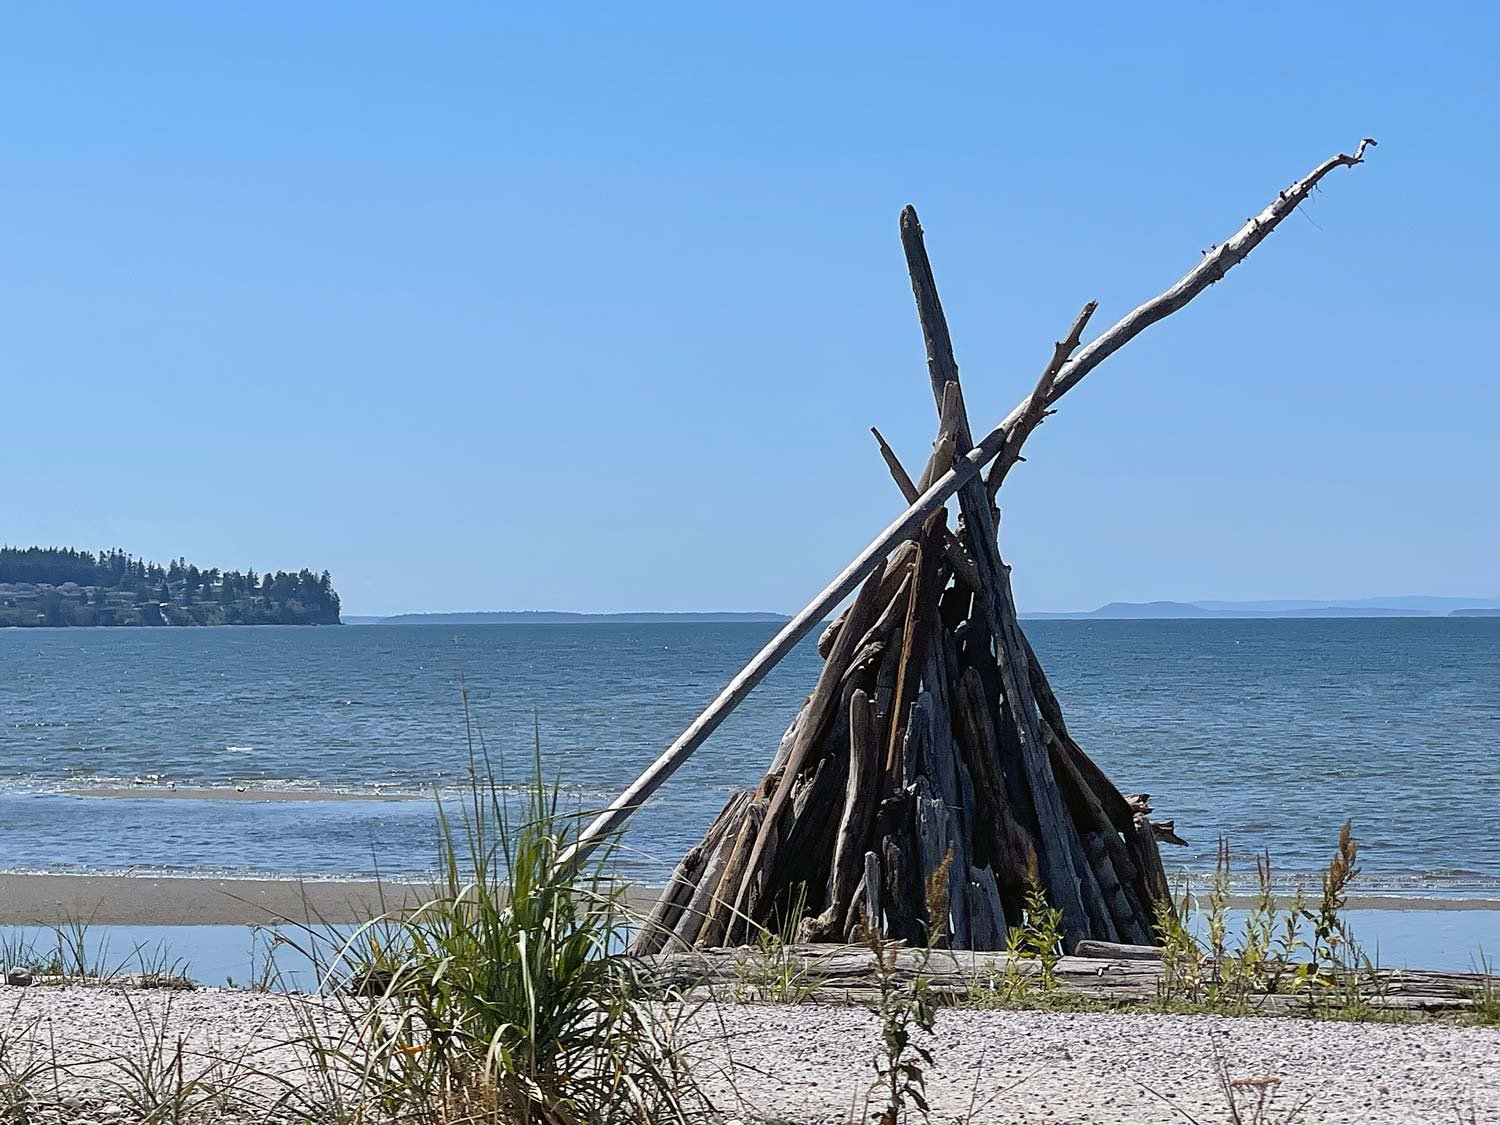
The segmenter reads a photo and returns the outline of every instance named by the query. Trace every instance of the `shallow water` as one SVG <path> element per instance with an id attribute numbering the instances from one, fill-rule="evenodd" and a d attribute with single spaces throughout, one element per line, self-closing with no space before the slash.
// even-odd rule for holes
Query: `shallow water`
<path id="1" fill-rule="evenodd" d="M 302 929 L 219 925 L 101 926 L 88 928 L 83 935 L 86 964 L 109 975 L 175 968 L 200 985 L 251 987 L 271 984 L 278 990 L 314 991 L 326 977 L 339 945 L 355 927 L 322 927 L 315 935 Z M 1363 951 L 1382 969 L 1416 968 L 1464 972 L 1500 970 L 1500 917 L 1494 911 L 1370 910 L 1351 910 L 1344 916 Z M 0 928 L 0 950 L 28 947 L 47 953 L 57 947 L 56 931 L 39 927 Z M 1244 923 L 1244 911 L 1229 911 L 1231 947 Z"/>
<path id="2" fill-rule="evenodd" d="M 529 771 L 535 721 L 548 771 L 561 770 L 568 802 L 582 810 L 601 805 L 652 759 L 773 631 L 772 625 L 613 625 L 0 631 L 0 867 L 16 870 L 143 870 L 331 875 L 419 872 L 431 862 L 432 802 L 190 800 L 149 796 L 166 786 L 371 792 L 447 790 L 463 781 L 468 760 L 459 672 L 467 682 L 476 731 L 505 781 Z M 1500 860 L 1491 843 L 1500 803 L 1500 619 L 1359 619 L 1347 620 L 1027 622 L 1077 738 L 1126 792 L 1146 791 L 1192 846 L 1168 851 L 1169 864 L 1200 871 L 1211 866 L 1216 836 L 1227 833 L 1241 857 L 1265 848 L 1286 874 L 1315 872 L 1327 859 L 1342 819 L 1352 816 L 1363 848 L 1364 886 L 1493 892 L 1500 888 Z M 634 820 L 621 863 L 635 878 L 656 878 L 697 838 L 733 788 L 756 781 L 818 668 L 811 642 L 799 648 Z M 66 790 L 120 786 L 140 792 L 127 800 L 68 796 Z"/>

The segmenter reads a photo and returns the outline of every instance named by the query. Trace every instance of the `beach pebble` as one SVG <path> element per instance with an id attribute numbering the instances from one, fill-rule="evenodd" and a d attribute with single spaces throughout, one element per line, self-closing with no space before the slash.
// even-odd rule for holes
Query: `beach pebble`
<path id="1" fill-rule="evenodd" d="M 1230 1120 L 1229 1097 L 1236 1097 L 1240 1120 L 1309 1125 L 1408 1125 L 1413 1122 L 1500 1123 L 1500 1030 L 1445 1022 L 1410 1024 L 1316 1022 L 1304 1019 L 1099 1012 L 955 1010 L 940 1011 L 935 1034 L 916 1037 L 935 1057 L 924 1068 L 933 1121 L 1058 1123 L 1100 1125 L 1173 1125 Z M 182 993 L 61 985 L 35 988 L 22 1003 L 0 1004 L 0 1041 L 26 1042 L 29 1036 L 61 1070 L 42 1085 L 49 1105 L 27 1118 L 36 1125 L 117 1125 L 140 1120 L 119 1081 L 121 1065 L 143 1065 L 142 1028 L 159 1029 L 198 1066 L 225 1059 L 237 1075 L 222 1092 L 247 1107 L 243 1116 L 209 1116 L 193 1120 L 262 1125 L 248 1107 L 276 1104 L 307 1063 L 300 1044 L 311 1019 L 335 1034 L 352 1008 L 324 998 L 298 1002 L 277 994 L 207 988 Z M 865 1010 L 829 1005 L 708 1005 L 683 1015 L 670 1008 L 674 1036 L 708 1097 L 743 1125 L 846 1125 L 867 1118 L 874 1063 L 883 1049 L 881 1021 Z"/>
<path id="2" fill-rule="evenodd" d="M 7 972 L 5 978 L 7 984 L 11 986 L 25 987 L 33 984 L 33 977 L 30 971 L 21 967 L 12 967 Z"/>

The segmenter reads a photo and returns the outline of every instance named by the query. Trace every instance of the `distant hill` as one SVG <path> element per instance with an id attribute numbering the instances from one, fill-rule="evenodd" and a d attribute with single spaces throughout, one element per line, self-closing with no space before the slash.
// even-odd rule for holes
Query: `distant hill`
<path id="1" fill-rule="evenodd" d="M 326 570 L 317 575 L 311 571 L 265 573 L 202 569 L 179 558 L 164 567 L 118 550 L 96 554 L 67 548 L 0 547 L 0 627 L 96 627 L 292 624 L 340 624 L 340 602 Z"/>
<path id="2" fill-rule="evenodd" d="M 1168 601 L 1156 601 L 1144 603 L 1111 602 L 1092 611 L 1047 613 L 1021 613 L 1022 618 L 1044 619 L 1051 618 L 1065 619 L 1088 618 L 1121 619 L 1166 619 L 1216 617 L 1230 615 L 1222 611 L 1209 610 L 1192 604 Z"/>
<path id="3" fill-rule="evenodd" d="M 1310 600 L 1242 602 L 1212 601 L 1195 602 L 1157 601 L 1140 603 L 1112 602 L 1091 611 L 1021 613 L 1022 619 L 1093 620 L 1250 619 L 1320 618 L 1463 617 L 1500 617 L 1500 599 L 1404 596 L 1328 602 Z M 785 615 L 770 613 L 718 612 L 641 612 L 594 614 L 557 611 L 480 611 L 453 613 L 417 613 L 388 616 L 344 616 L 343 623 L 355 625 L 384 624 L 415 625 L 537 624 L 780 623 L 790 619 Z"/>
<path id="4" fill-rule="evenodd" d="M 1208 609 L 1221 609 L 1235 611 L 1267 611 L 1278 615 L 1291 611 L 1322 611 L 1337 609 L 1344 613 L 1368 610 L 1389 610 L 1412 612 L 1416 615 L 1446 615 L 1456 610 L 1475 608 L 1500 608 L 1500 599 L 1491 598 L 1417 595 L 1402 595 L 1353 599 L 1230 601 L 1200 599 L 1190 603 Z"/>
<path id="5" fill-rule="evenodd" d="M 351 617 L 344 619 L 351 624 L 427 624 L 450 625 L 499 624 L 596 624 L 605 623 L 628 624 L 678 623 L 775 623 L 789 620 L 785 615 L 748 612 L 651 612 L 592 614 L 555 611 L 485 611 L 460 613 L 419 613 L 380 617 Z"/>
<path id="6" fill-rule="evenodd" d="M 1309 600 L 1269 601 L 1209 601 L 1195 602 L 1157 601 L 1141 603 L 1112 602 L 1091 611 L 1051 613 L 1022 613 L 1020 617 L 1030 619 L 1105 619 L 1109 620 L 1327 618 L 1478 616 L 1500 616 L 1500 599 L 1410 596 L 1352 599 L 1336 602 L 1321 602 Z"/>

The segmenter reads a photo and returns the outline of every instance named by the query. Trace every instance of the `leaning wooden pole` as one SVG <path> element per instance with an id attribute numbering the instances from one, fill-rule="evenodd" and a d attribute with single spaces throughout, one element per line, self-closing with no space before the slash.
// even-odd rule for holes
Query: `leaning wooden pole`
<path id="1" fill-rule="evenodd" d="M 1042 877 L 1062 915 L 1069 948 L 1091 933 L 1086 903 L 1100 896 L 1091 870 L 1072 861 L 1082 847 L 1048 762 L 1038 709 L 1030 691 L 1030 679 L 1010 589 L 1008 571 L 999 553 L 990 494 L 982 480 L 973 477 L 957 491 L 966 525 L 967 546 L 980 574 L 979 601 L 981 616 L 992 639 L 994 662 L 1007 705 L 1003 713 L 1018 744 L 1039 830 L 1034 846 Z M 931 384 L 940 412 L 947 403 L 954 416 L 955 452 L 963 454 L 971 447 L 972 437 L 961 394 L 958 367 L 916 211 L 910 205 L 902 211 L 899 228 L 925 343 Z M 1015 458 L 1025 437 L 1041 417 L 1037 399 L 1055 378 L 1049 363 L 1037 388 L 1026 400 L 1008 431 L 1002 460 Z M 1068 340 L 1075 340 L 1093 310 L 1086 306 Z"/>
<path id="2" fill-rule="evenodd" d="M 761 649 L 657 759 L 581 832 L 576 842 L 559 856 L 559 865 L 572 865 L 622 827 L 628 817 L 694 753 L 762 679 L 878 566 L 895 545 L 913 536 L 929 516 L 972 480 L 1004 450 L 1014 430 L 1035 406 L 1030 394 L 1006 418 L 965 453 L 880 534 L 848 566 Z M 1376 142 L 1366 138 L 1353 154 L 1339 153 L 1326 160 L 1282 192 L 1267 207 L 1206 254 L 1198 264 L 1170 288 L 1135 309 L 1077 353 L 1059 370 L 1046 399 L 1050 407 L 1103 361 L 1152 324 L 1179 310 L 1240 262 L 1310 195 L 1319 182 L 1334 168 L 1362 164 L 1366 149 Z"/>

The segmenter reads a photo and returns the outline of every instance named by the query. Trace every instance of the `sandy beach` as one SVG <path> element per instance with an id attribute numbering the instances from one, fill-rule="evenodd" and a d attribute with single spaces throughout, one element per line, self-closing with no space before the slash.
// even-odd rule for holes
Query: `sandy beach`
<path id="1" fill-rule="evenodd" d="M 419 882 L 396 882 L 192 877 L 132 875 L 0 873 L 0 926 L 46 925 L 78 919 L 94 925 L 250 925 L 278 921 L 341 924 L 362 922 L 382 913 L 416 906 L 430 897 L 430 888 Z M 1352 910 L 1500 912 L 1500 899 L 1436 898 L 1406 895 L 1354 895 L 1347 905 Z M 634 909 L 648 911 L 659 888 L 632 887 L 627 898 Z M 1236 895 L 1230 906 L 1240 908 L 1250 905 L 1250 899 Z"/>
<path id="2" fill-rule="evenodd" d="M 1144 1125 L 1228 1119 L 1224 1080 L 1243 1083 L 1239 1097 L 1272 1094 L 1272 1121 L 1285 1120 L 1300 1105 L 1298 1120 L 1323 1123 L 1487 1122 L 1500 1116 L 1500 1030 L 1444 1026 L 1320 1023 L 1291 1019 L 951 1010 L 942 1012 L 928 1045 L 936 1059 L 926 1081 L 935 1121 L 1074 1122 Z M 32 1119 L 52 1122 L 107 1115 L 124 1060 L 139 1054 L 141 1025 L 184 1037 L 186 1074 L 225 1073 L 221 1059 L 253 1060 L 235 1074 L 240 1112 L 226 1112 L 221 1120 L 267 1120 L 254 1111 L 301 1082 L 306 1055 L 296 1046 L 298 998 L 219 989 L 168 995 L 113 988 L 0 989 L 0 1035 L 20 1036 L 63 1068 L 61 1085 L 45 1093 L 62 1104 Z M 828 1125 L 860 1119 L 880 1035 L 874 1017 L 858 1008 L 724 1005 L 703 1008 L 679 1029 L 679 1041 L 690 1046 L 696 1076 L 724 1119 Z"/>
<path id="3" fill-rule="evenodd" d="M 0 926 L 46 925 L 77 919 L 96 925 L 248 925 L 280 921 L 339 924 L 358 923 L 385 912 L 416 906 L 430 897 L 430 888 L 419 882 L 353 881 L 83 874 L 0 873 Z M 1500 912 L 1500 899 L 1436 898 L 1407 895 L 1354 895 L 1349 899 L 1348 910 Z M 628 895 L 632 908 L 649 911 L 659 888 L 633 886 Z M 1236 895 L 1230 906 L 1240 908 L 1250 905 L 1250 899 Z"/>
<path id="4" fill-rule="evenodd" d="M 384 911 L 418 904 L 428 896 L 419 884 L 252 879 L 168 878 L 122 875 L 0 874 L 0 925 L 44 925 L 79 919 L 94 925 L 251 925 L 277 921 L 342 924 L 364 921 Z"/>
<path id="5" fill-rule="evenodd" d="M 50 925 L 77 919 L 95 926 L 119 925 L 132 926 L 254 925 L 275 922 L 345 924 L 363 922 L 380 914 L 416 906 L 431 897 L 431 887 L 418 882 L 335 881 L 275 879 L 0 873 L 0 926 Z M 656 891 L 642 887 L 630 894 L 631 905 L 648 909 Z"/>

